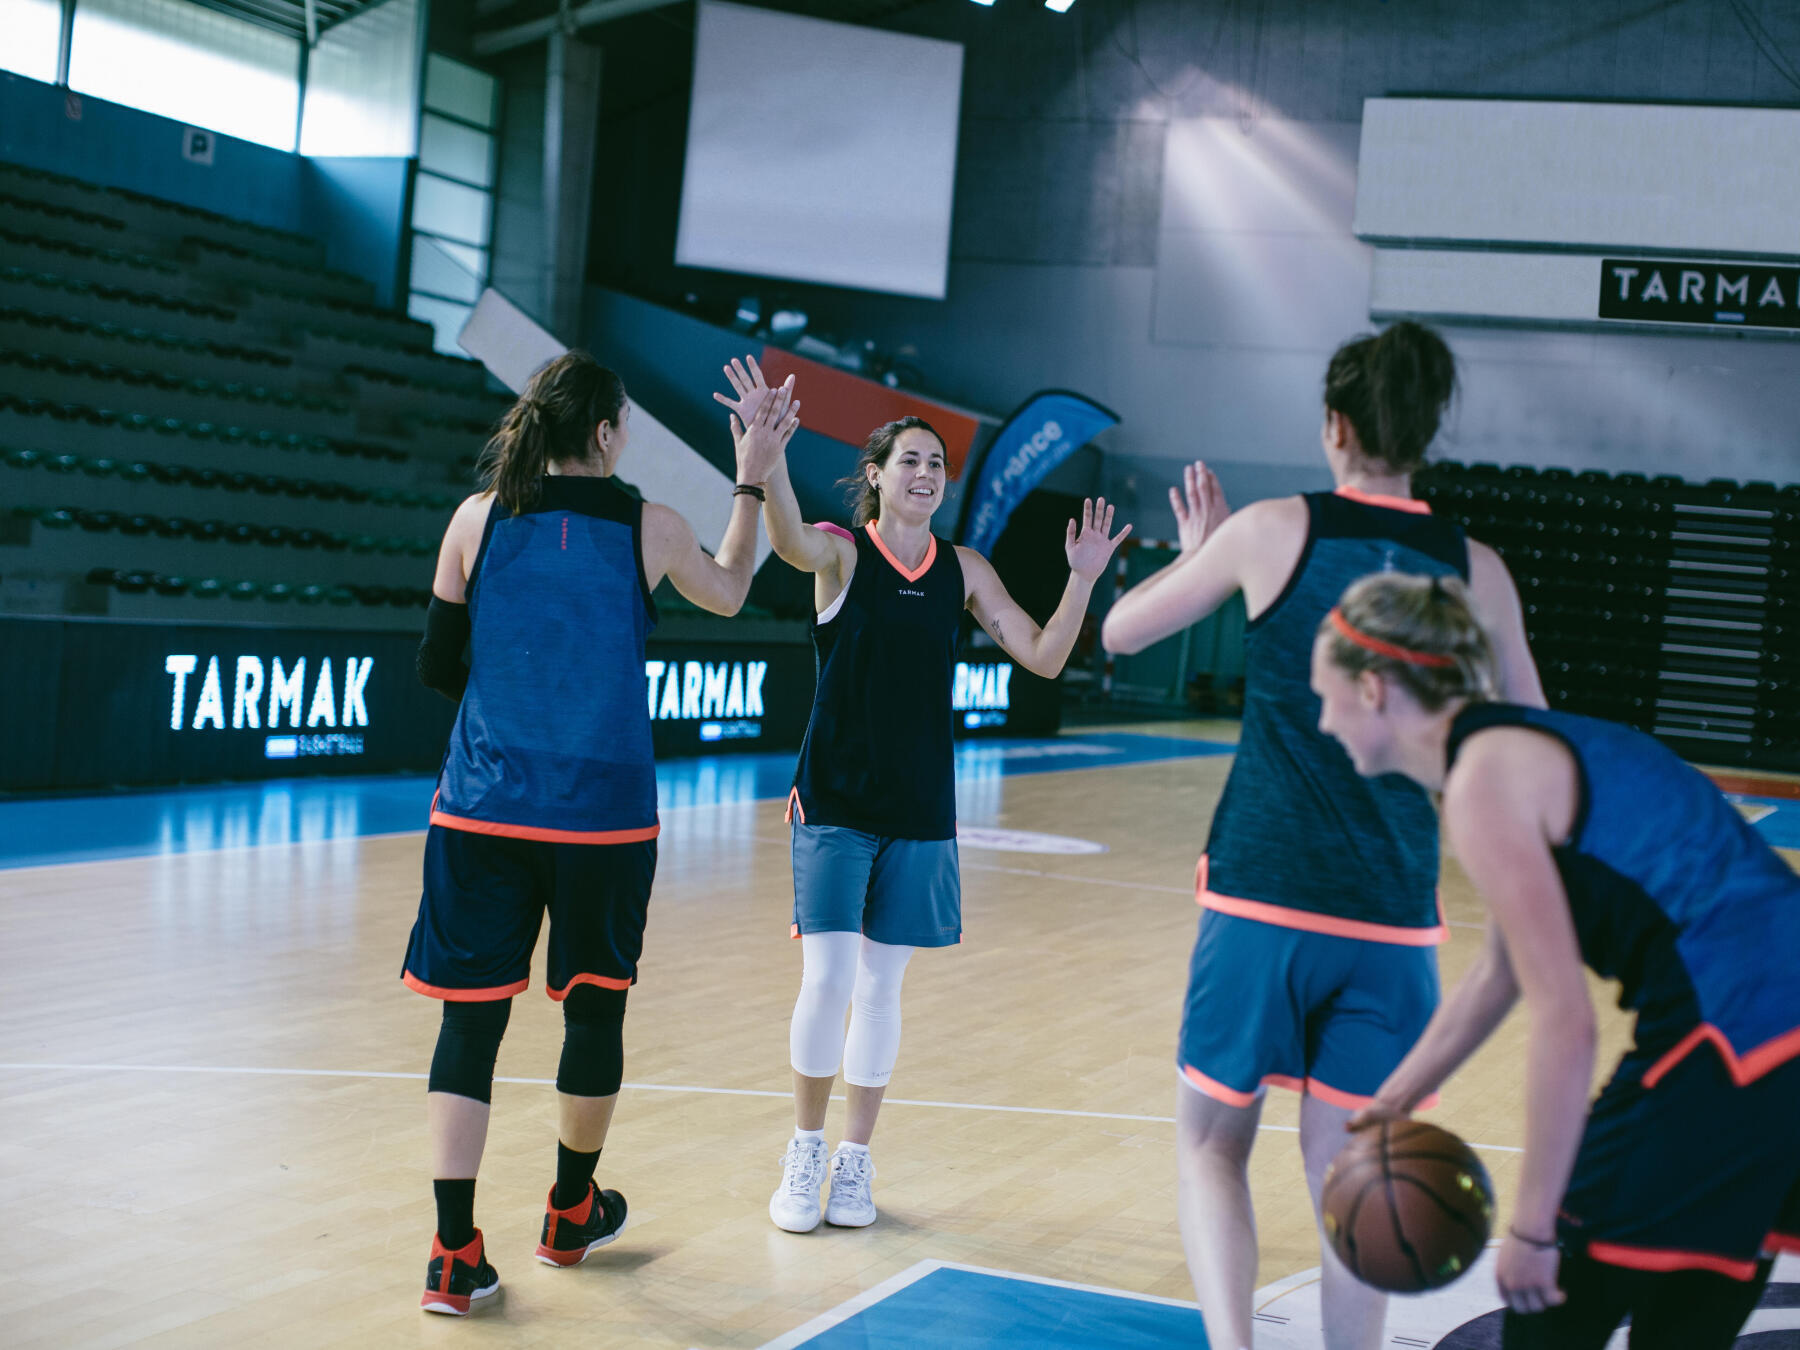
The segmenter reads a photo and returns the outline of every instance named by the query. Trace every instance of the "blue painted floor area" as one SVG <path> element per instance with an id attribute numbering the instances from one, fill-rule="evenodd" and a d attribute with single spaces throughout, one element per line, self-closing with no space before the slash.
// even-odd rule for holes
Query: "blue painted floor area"
<path id="1" fill-rule="evenodd" d="M 435 778 L 415 775 L 290 779 L 271 782 L 0 802 L 0 869 L 399 833 L 425 829 Z M 1014 775 L 1120 766 L 1233 753 L 1232 745 L 1178 738 L 1111 732 L 1031 740 L 963 742 L 956 750 L 959 795 L 979 794 L 983 785 Z M 786 797 L 793 778 L 795 755 L 784 753 L 670 760 L 658 765 L 659 798 L 663 810 Z"/>
<path id="2" fill-rule="evenodd" d="M 980 1347 L 1025 1350 L 1129 1350 L 1134 1347 L 1208 1346 L 1198 1309 L 960 1269 L 939 1268 L 800 1344 L 810 1350 L 898 1350 L 902 1347 Z"/>

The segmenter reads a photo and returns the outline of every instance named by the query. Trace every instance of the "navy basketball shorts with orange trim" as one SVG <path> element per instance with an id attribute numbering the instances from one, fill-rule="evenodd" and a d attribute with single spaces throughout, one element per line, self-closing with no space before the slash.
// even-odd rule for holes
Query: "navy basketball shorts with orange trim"
<path id="1" fill-rule="evenodd" d="M 635 982 L 657 858 L 656 839 L 613 844 L 567 844 L 475 833 L 433 824 L 426 837 L 423 894 L 402 971 L 402 981 L 421 994 L 454 1001 L 479 1001 L 510 997 L 529 988 L 531 958 L 544 916 L 549 916 L 547 993 L 558 1001 L 580 982 L 623 990 Z"/>
<path id="2" fill-rule="evenodd" d="M 1800 1061 L 1792 1060 L 1739 1087 L 1711 1044 L 1700 1044 L 1647 1088 L 1642 1080 L 1659 1055 L 1642 1049 L 1628 1053 L 1592 1106 L 1562 1208 L 1558 1231 L 1566 1247 L 1608 1264 L 1648 1270 L 1705 1269 L 1742 1279 L 1753 1278 L 1759 1253 L 1800 1249 Z"/>
<path id="3" fill-rule="evenodd" d="M 1178 1053 L 1179 1068 L 1188 1085 L 1227 1104 L 1246 1108 L 1268 1084 L 1305 1092 L 1351 1110 L 1366 1104 L 1423 1033 L 1440 999 L 1435 949 L 1328 935 L 1207 910 L 1203 913 L 1192 959 Z"/>
<path id="4" fill-rule="evenodd" d="M 953 946 L 961 941 L 960 874 L 957 840 L 916 840 L 880 836 L 847 827 L 796 823 L 792 824 L 791 856 L 795 892 L 792 935 L 826 932 L 857 932 L 878 943 L 919 947 Z"/>

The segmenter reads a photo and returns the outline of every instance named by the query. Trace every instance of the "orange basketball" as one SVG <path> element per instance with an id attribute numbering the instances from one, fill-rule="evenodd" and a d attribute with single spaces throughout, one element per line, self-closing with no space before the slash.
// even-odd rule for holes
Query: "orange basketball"
<path id="1" fill-rule="evenodd" d="M 1449 1131 L 1421 1122 L 1400 1119 L 1355 1132 L 1329 1168 L 1323 1185 L 1322 1210 L 1325 1231 L 1337 1256 L 1360 1281 L 1392 1293 L 1415 1293 L 1449 1285 L 1475 1262 L 1488 1238 L 1494 1211 L 1492 1184 L 1482 1163 L 1463 1141 Z"/>

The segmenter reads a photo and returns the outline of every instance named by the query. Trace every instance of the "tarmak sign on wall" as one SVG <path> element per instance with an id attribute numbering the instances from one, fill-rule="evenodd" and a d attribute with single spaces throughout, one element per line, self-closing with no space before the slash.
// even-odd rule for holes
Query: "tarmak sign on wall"
<path id="1" fill-rule="evenodd" d="M 1800 329 L 1800 267 L 1637 258 L 1602 260 L 1598 316 L 1603 319 L 1741 327 Z"/>

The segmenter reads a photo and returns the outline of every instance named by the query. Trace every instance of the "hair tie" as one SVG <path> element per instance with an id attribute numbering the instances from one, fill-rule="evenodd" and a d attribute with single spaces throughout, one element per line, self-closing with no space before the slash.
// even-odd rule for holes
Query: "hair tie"
<path id="1" fill-rule="evenodd" d="M 1336 631 L 1352 643 L 1372 652 L 1407 664 L 1436 669 L 1453 668 L 1457 664 L 1454 658 L 1446 655 L 1413 650 L 1390 643 L 1362 632 L 1353 626 L 1338 607 L 1333 607 L 1328 617 Z"/>

